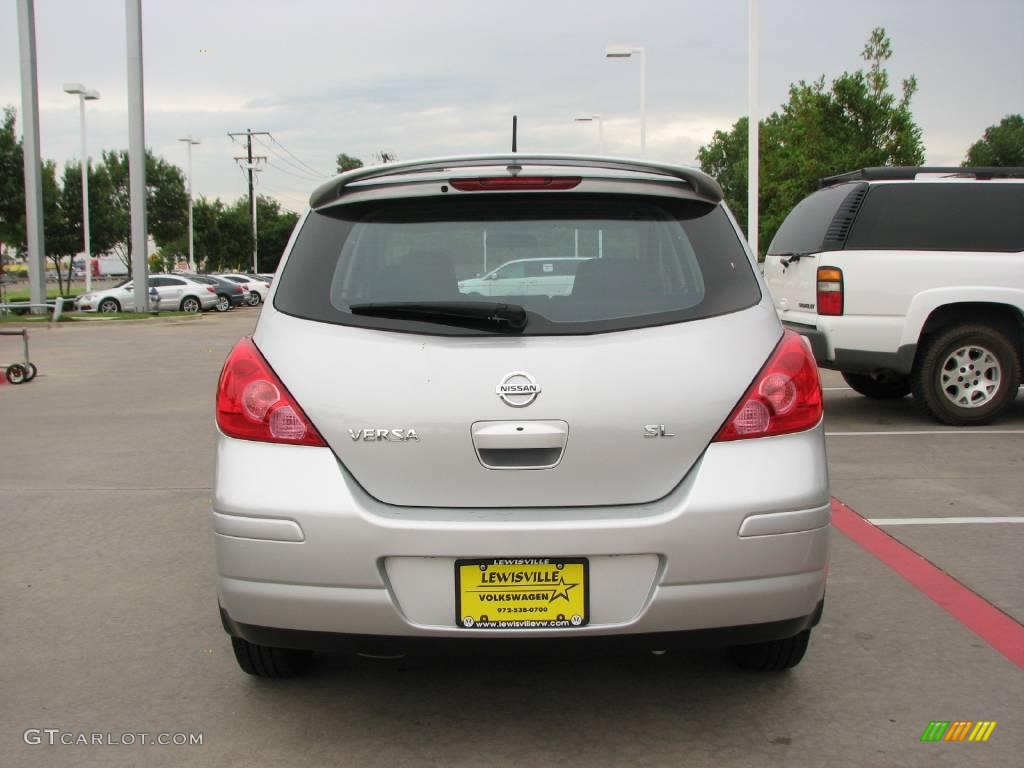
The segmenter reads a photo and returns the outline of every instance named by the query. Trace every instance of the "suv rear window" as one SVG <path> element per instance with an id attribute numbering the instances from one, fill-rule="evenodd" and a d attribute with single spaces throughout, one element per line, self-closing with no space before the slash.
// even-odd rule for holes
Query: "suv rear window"
<path id="1" fill-rule="evenodd" d="M 795 206 L 780 226 L 767 251 L 768 255 L 810 254 L 824 250 L 842 248 L 842 242 L 845 232 L 829 232 L 841 208 L 853 212 L 867 185 L 862 183 L 842 184 L 817 191 L 806 197 Z M 840 216 L 841 221 L 847 217 Z"/>
<path id="2" fill-rule="evenodd" d="M 984 182 L 940 182 L 873 185 L 859 212 L 846 244 L 847 249 L 887 249 L 1014 252 L 1024 250 L 1024 184 Z"/>
<path id="3" fill-rule="evenodd" d="M 351 314 L 349 306 L 363 303 L 461 301 L 509 302 L 525 307 L 528 316 L 527 335 L 594 333 L 670 323 L 727 313 L 755 305 L 761 293 L 744 250 L 722 207 L 700 202 L 635 196 L 589 195 L 495 195 L 484 198 L 410 199 L 345 205 L 309 213 L 279 280 L 274 306 L 280 311 L 303 318 L 339 324 L 428 334 L 475 335 L 490 331 L 404 319 Z"/>

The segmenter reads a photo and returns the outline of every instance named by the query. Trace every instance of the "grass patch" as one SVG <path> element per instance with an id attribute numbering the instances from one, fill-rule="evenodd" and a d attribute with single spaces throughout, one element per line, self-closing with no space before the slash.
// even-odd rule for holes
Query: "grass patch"
<path id="1" fill-rule="evenodd" d="M 18 301 L 28 301 L 30 298 L 30 289 L 24 288 L 22 289 L 9 289 L 4 291 L 5 300 L 9 302 Z M 62 295 L 57 287 L 47 287 L 47 299 L 53 299 L 57 298 Z M 84 288 L 73 288 L 63 295 L 68 298 L 76 297 L 84 293 Z"/>

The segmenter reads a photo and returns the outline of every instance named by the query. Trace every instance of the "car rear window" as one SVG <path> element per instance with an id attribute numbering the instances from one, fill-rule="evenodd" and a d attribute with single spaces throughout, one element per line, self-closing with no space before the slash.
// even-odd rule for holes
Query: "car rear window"
<path id="1" fill-rule="evenodd" d="M 868 186 L 862 183 L 842 184 L 817 191 L 806 197 L 794 207 L 780 226 L 767 251 L 768 255 L 810 254 L 824 250 L 841 249 L 848 230 L 849 218 L 856 214 L 856 209 Z"/>
<path id="2" fill-rule="evenodd" d="M 940 182 L 873 185 L 862 206 L 846 244 L 847 249 L 885 249 L 1012 252 L 1024 250 L 1024 184 L 984 182 Z"/>
<path id="3" fill-rule="evenodd" d="M 484 197 L 402 200 L 342 205 L 308 214 L 279 280 L 274 306 L 282 312 L 313 320 L 348 325 L 428 334 L 475 335 L 489 331 L 411 320 L 355 315 L 348 308 L 359 303 L 481 301 L 519 304 L 527 310 L 526 335 L 594 333 L 678 322 L 728 313 L 756 304 L 762 298 L 748 258 L 722 207 L 701 202 L 629 195 L 531 195 L 499 194 Z"/>

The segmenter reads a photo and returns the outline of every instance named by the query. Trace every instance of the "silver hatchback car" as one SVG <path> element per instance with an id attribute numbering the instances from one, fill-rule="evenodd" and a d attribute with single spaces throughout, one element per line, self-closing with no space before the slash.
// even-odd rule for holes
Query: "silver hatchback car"
<path id="1" fill-rule="evenodd" d="M 221 617 L 243 671 L 273 678 L 299 672 L 314 651 L 379 653 L 526 650 L 569 644 L 657 649 L 726 645 L 744 668 L 782 670 L 800 662 L 823 607 L 830 536 L 830 505 L 818 370 L 804 340 L 782 328 L 757 268 L 714 180 L 694 169 L 604 158 L 511 154 L 392 164 L 345 173 L 317 189 L 288 246 L 254 335 L 237 344 L 224 365 L 217 392 L 218 447 L 213 520 Z M 570 286 L 545 294 L 470 296 L 459 283 L 500 266 L 487 246 L 497 238 L 501 260 L 579 258 Z"/>

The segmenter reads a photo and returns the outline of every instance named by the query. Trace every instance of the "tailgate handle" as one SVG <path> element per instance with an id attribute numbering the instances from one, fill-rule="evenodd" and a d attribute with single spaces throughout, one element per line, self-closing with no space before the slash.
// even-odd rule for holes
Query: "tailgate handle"
<path id="1" fill-rule="evenodd" d="M 568 423 L 559 420 L 543 421 L 511 421 L 476 422 L 471 426 L 472 439 L 481 463 L 489 469 L 539 469 L 553 467 L 559 463 L 568 438 Z"/>

